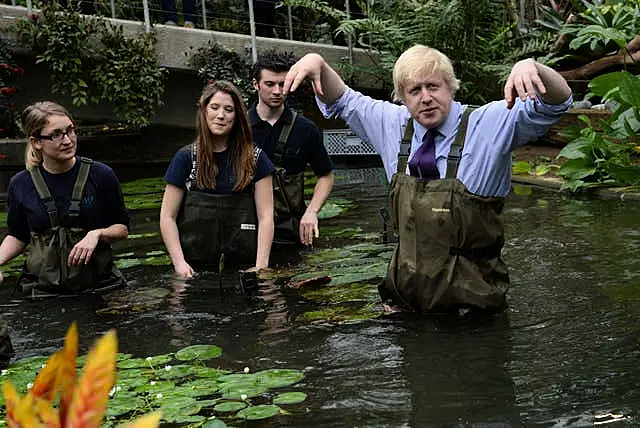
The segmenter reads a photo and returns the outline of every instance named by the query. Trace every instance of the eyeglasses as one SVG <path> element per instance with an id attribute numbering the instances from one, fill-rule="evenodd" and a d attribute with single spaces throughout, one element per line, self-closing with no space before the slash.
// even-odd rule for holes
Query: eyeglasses
<path id="1" fill-rule="evenodd" d="M 55 143 L 61 143 L 64 139 L 65 136 L 67 136 L 71 139 L 77 136 L 76 131 L 76 126 L 71 125 L 64 130 L 65 131 L 60 130 L 56 130 L 50 135 L 41 135 L 37 138 L 42 139 L 49 140 Z"/>

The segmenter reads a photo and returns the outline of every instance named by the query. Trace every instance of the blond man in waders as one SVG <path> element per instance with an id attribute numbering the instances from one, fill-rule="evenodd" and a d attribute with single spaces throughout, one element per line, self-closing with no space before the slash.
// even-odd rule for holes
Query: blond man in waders
<path id="1" fill-rule="evenodd" d="M 386 280 L 378 287 L 382 300 L 391 307 L 422 313 L 458 311 L 465 314 L 470 308 L 491 312 L 505 309 L 509 281 L 508 270 L 500 255 L 504 242 L 504 229 L 500 215 L 510 187 L 512 151 L 544 134 L 568 109 L 572 103 L 571 91 L 565 80 L 555 71 L 531 59 L 515 63 L 504 87 L 504 98 L 473 109 L 452 100 L 459 85 L 449 59 L 439 51 L 418 44 L 404 52 L 395 63 L 393 72 L 394 92 L 401 105 L 373 99 L 349 88 L 321 56 L 314 54 L 305 55 L 292 67 L 285 80 L 284 93 L 296 89 L 304 79 L 311 79 L 320 109 L 326 117 L 340 116 L 359 137 L 373 145 L 381 156 L 390 186 L 389 200 L 392 225 L 398 236 L 398 244 L 389 265 Z"/>

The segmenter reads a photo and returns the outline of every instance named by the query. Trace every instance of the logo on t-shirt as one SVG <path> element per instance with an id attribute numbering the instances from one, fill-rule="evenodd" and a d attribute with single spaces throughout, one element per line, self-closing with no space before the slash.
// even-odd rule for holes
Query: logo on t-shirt
<path id="1" fill-rule="evenodd" d="M 92 208 L 95 204 L 95 199 L 94 195 L 86 195 L 82 198 L 81 203 L 81 207 L 86 208 Z"/>

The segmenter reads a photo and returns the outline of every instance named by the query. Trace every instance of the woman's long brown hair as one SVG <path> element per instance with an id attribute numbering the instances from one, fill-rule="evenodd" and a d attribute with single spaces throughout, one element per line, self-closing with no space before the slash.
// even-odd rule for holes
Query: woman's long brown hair
<path id="1" fill-rule="evenodd" d="M 200 100 L 196 123 L 196 146 L 198 167 L 196 177 L 196 187 L 203 189 L 216 189 L 216 176 L 220 167 L 216 164 L 213 149 L 213 138 L 208 126 L 206 117 L 207 107 L 209 102 L 215 93 L 221 91 L 230 95 L 234 104 L 235 114 L 234 123 L 227 139 L 229 154 L 236 180 L 233 191 L 241 191 L 252 182 L 256 170 L 253 152 L 253 142 L 250 125 L 246 108 L 243 102 L 239 91 L 231 82 L 220 80 L 208 84 L 203 90 Z"/>

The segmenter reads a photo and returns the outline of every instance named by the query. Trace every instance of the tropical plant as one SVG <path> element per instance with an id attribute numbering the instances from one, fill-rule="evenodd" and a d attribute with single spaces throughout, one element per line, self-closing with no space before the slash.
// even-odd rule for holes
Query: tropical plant
<path id="1" fill-rule="evenodd" d="M 0 137 L 14 137 L 19 131 L 16 122 L 16 115 L 13 97 L 17 90 L 17 79 L 25 71 L 16 63 L 12 44 L 8 39 L 0 38 Z"/>
<path id="2" fill-rule="evenodd" d="M 225 47 L 214 40 L 209 40 L 207 44 L 196 49 L 191 48 L 186 54 L 187 56 L 187 65 L 197 71 L 198 75 L 206 82 L 213 80 L 227 80 L 233 83 L 241 92 L 245 101 L 246 102 L 254 91 L 251 81 L 251 66 L 247 55 L 242 56 L 230 48 Z"/>
<path id="3" fill-rule="evenodd" d="M 640 23 L 640 5 L 635 1 L 616 2 L 615 4 L 604 4 L 600 2 L 591 3 L 583 0 L 586 10 L 578 14 L 586 24 L 567 24 L 561 32 L 574 36 L 569 46 L 572 50 L 577 50 L 583 47 L 588 47 L 590 51 L 605 50 L 613 42 L 609 51 L 624 48 L 627 42 L 637 36 Z"/>
<path id="4" fill-rule="evenodd" d="M 135 37 L 124 37 L 122 27 L 116 27 L 98 18 L 85 17 L 74 11 L 61 12 L 56 4 L 43 6 L 40 14 L 34 14 L 24 19 L 18 20 L 12 28 L 22 46 L 33 50 L 36 55 L 36 63 L 42 63 L 50 69 L 51 89 L 54 94 L 69 96 L 73 105 L 78 106 L 99 102 L 104 99 L 111 102 L 118 120 L 124 121 L 135 127 L 147 126 L 157 107 L 162 104 L 163 84 L 166 71 L 159 66 L 155 52 L 153 35 L 146 34 Z"/>
<path id="5" fill-rule="evenodd" d="M 492 74 L 488 74 L 481 64 L 500 56 L 503 48 L 502 44 L 493 42 L 497 36 L 503 38 L 511 23 L 505 20 L 504 0 L 464 0 L 443 2 L 434 0 L 422 2 L 411 0 L 371 2 L 357 1 L 365 16 L 361 19 L 348 19 L 343 11 L 332 8 L 326 3 L 318 0 L 286 0 L 285 4 L 294 6 L 313 8 L 341 21 L 338 32 L 349 36 L 378 59 L 378 68 L 369 69 L 370 75 L 382 78 L 386 88 L 391 89 L 391 70 L 396 59 L 404 50 L 418 43 L 437 48 L 448 56 L 454 64 L 458 78 L 463 82 L 458 96 L 470 102 L 482 102 L 498 93 L 498 87 L 486 83 L 494 81 Z"/>
<path id="6" fill-rule="evenodd" d="M 640 184 L 640 168 L 634 164 L 640 149 L 640 141 L 638 134 L 640 127 L 640 77 L 623 71 L 606 74 L 593 79 L 589 84 L 592 95 L 602 97 L 603 100 L 617 105 L 611 116 L 602 122 L 602 131 L 597 131 L 590 119 L 583 114 L 578 118 L 586 124 L 585 128 L 568 130 L 569 142 L 558 155 L 568 159 L 561 167 L 559 173 L 565 179 L 564 188 L 573 192 L 599 186 L 627 186 Z"/>
<path id="7" fill-rule="evenodd" d="M 121 26 L 106 26 L 101 34 L 101 44 L 103 48 L 99 53 L 97 65 L 91 73 L 92 78 L 102 99 L 111 103 L 117 117 L 127 118 L 127 122 L 136 127 L 143 127 L 149 124 L 150 119 L 154 114 L 157 107 L 162 105 L 162 95 L 164 91 L 164 80 L 166 73 L 166 69 L 159 67 L 155 54 L 154 46 L 156 41 L 154 33 L 146 33 L 131 39 L 125 36 Z"/>

